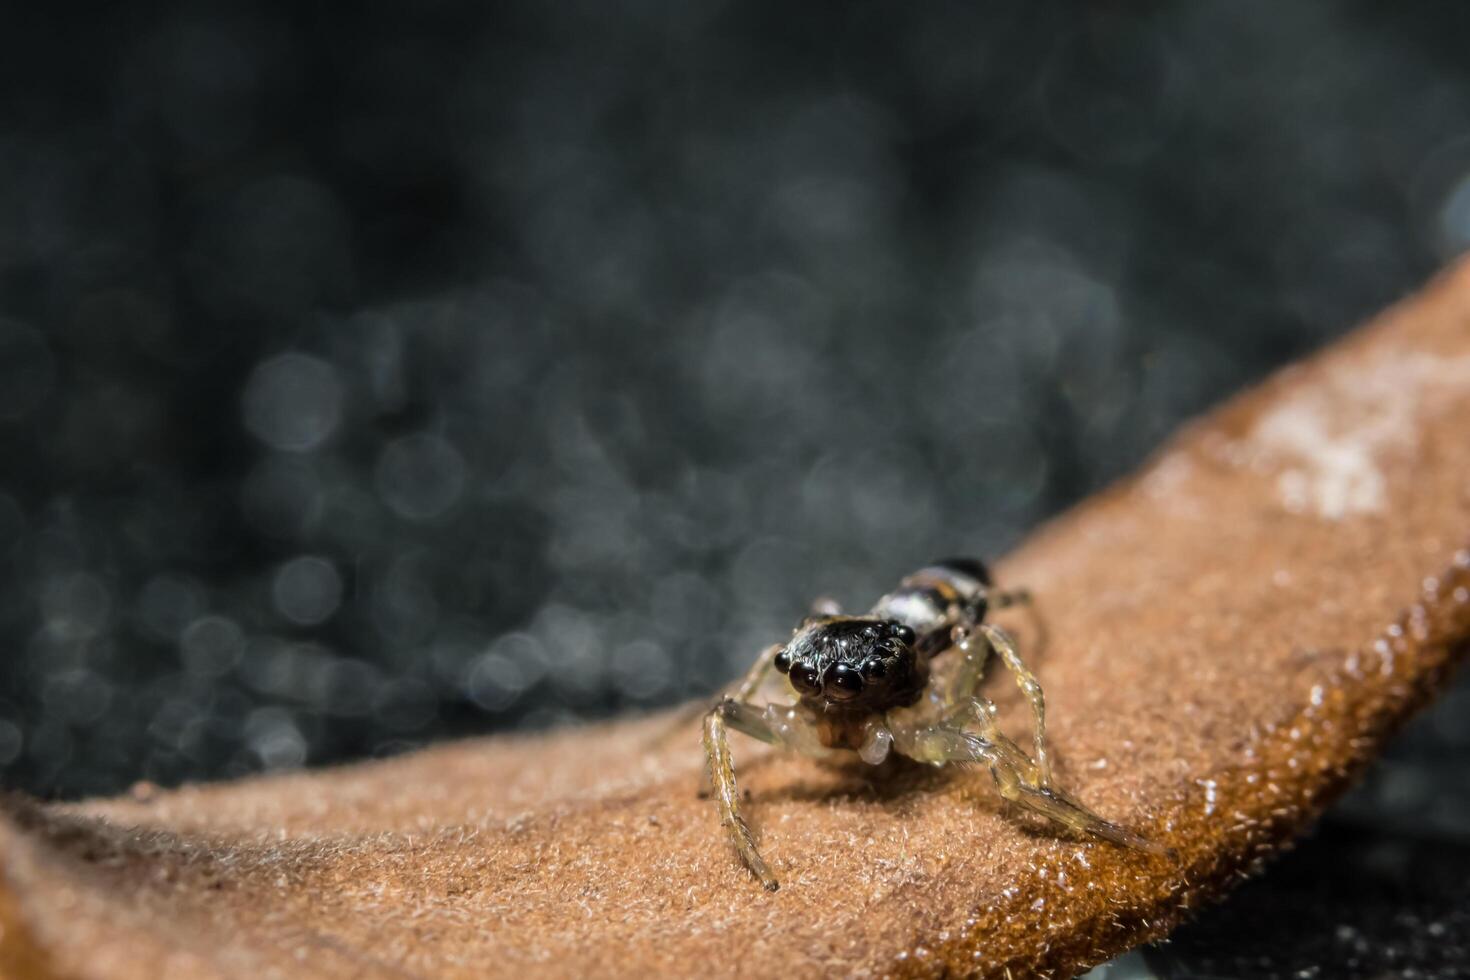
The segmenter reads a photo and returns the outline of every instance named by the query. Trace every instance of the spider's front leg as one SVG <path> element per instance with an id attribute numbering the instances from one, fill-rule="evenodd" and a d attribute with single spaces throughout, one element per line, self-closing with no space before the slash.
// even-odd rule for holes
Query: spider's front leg
<path id="1" fill-rule="evenodd" d="M 725 706 L 739 704 L 727 698 L 705 716 L 703 741 L 709 773 L 721 822 L 728 829 L 734 844 L 742 859 L 768 891 L 774 891 L 780 886 L 760 854 L 751 831 L 739 812 L 737 786 L 734 767 L 728 743 Z"/>
<path id="2" fill-rule="evenodd" d="M 762 708 L 727 697 L 705 716 L 703 742 L 716 805 L 721 819 L 742 859 L 768 891 L 775 891 L 780 886 L 759 852 L 750 828 L 739 812 L 738 789 L 727 733 L 730 728 L 768 743 L 794 749 L 808 755 L 820 756 L 828 753 L 809 720 L 797 708 L 772 705 Z"/>
<path id="3" fill-rule="evenodd" d="M 993 705 L 977 700 L 936 725 L 917 727 L 890 722 L 896 750 L 909 757 L 934 764 L 961 763 L 980 763 L 987 766 L 1002 797 L 1073 831 L 1156 854 L 1169 854 L 1166 848 L 1102 818 L 1045 782 L 1038 766 L 1009 738 L 1000 731 L 994 719 Z"/>
<path id="4" fill-rule="evenodd" d="M 777 643 L 766 648 L 736 686 L 733 694 L 719 693 L 721 699 L 732 697 L 737 701 L 746 702 L 753 698 L 772 671 L 775 656 L 782 648 L 782 644 Z M 650 748 L 663 748 L 675 734 L 684 730 L 685 726 L 709 711 L 709 699 L 703 699 L 691 703 L 676 712 L 667 724 L 651 738 Z"/>

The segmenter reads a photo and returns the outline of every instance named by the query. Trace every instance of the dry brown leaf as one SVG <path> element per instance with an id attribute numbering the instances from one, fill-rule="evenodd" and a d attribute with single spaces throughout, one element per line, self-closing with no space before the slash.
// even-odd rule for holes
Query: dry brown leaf
<path id="1" fill-rule="evenodd" d="M 751 818 L 784 888 L 767 895 L 737 862 L 699 788 L 702 763 L 695 730 L 651 753 L 658 720 L 456 744 L 385 762 L 65 806 L 10 799 L 0 831 L 0 969 L 22 977 L 460 977 L 559 975 L 1069 974 L 1167 930 L 1301 830 L 1443 677 L 1470 634 L 1470 267 L 1461 268 L 1320 357 L 1285 372 L 1185 431 L 1140 474 L 1044 528 L 1000 567 L 1004 581 L 1032 586 L 1048 614 L 1052 641 L 1040 661 L 1063 783 L 1101 814 L 1173 845 L 1177 861 L 1061 838 L 1000 808 L 983 775 L 901 767 L 880 777 L 772 755 L 740 738 L 736 750 Z"/>

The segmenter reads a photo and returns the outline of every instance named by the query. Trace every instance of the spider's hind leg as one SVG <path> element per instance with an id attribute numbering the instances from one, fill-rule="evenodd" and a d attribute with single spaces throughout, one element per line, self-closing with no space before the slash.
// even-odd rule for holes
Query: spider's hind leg
<path id="1" fill-rule="evenodd" d="M 1030 608 L 1035 609 L 1035 601 L 1033 593 L 1026 587 L 1017 587 L 1019 588 L 989 591 L 988 596 L 989 607 L 993 609 L 1003 609 L 1018 605 L 1024 605 Z"/>
<path id="2" fill-rule="evenodd" d="M 991 591 L 988 595 L 988 609 L 993 610 L 1002 610 L 1019 606 L 1024 608 L 1034 630 L 1033 646 L 1037 650 L 1043 651 L 1048 647 L 1050 640 L 1049 624 L 1041 608 L 1030 589 L 1022 587 L 1011 589 Z"/>

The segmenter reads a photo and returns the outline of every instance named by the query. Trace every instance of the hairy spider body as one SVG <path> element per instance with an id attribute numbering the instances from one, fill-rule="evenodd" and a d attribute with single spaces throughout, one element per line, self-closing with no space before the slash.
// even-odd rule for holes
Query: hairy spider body
<path id="1" fill-rule="evenodd" d="M 978 560 L 962 558 L 936 562 L 904 578 L 896 590 L 881 598 L 872 610 L 872 615 L 897 621 L 908 626 L 918 634 L 917 646 L 932 656 L 950 646 L 950 631 L 957 617 L 976 624 L 985 618 L 993 583 L 988 568 Z"/>
<path id="2" fill-rule="evenodd" d="M 1045 738 L 1045 708 L 1041 685 L 1022 662 L 1007 634 L 983 620 L 989 610 L 1032 601 L 1028 591 L 997 591 L 984 564 L 971 558 L 938 561 L 908 576 L 863 615 L 842 615 L 828 604 L 798 624 L 790 641 L 767 648 L 732 695 L 724 697 L 705 717 L 704 744 L 717 807 L 741 857 L 769 891 L 778 886 L 740 813 L 726 729 L 732 728 L 760 740 L 820 758 L 839 750 L 855 751 L 870 764 L 881 764 L 892 751 L 930 764 L 975 763 L 987 765 L 1002 796 L 1077 832 L 1158 853 L 1162 850 L 1145 839 L 1090 812 L 1053 785 Z M 1014 675 L 1033 712 L 1033 752 L 1030 756 L 996 727 L 994 706 L 975 693 L 993 653 Z M 756 705 L 753 699 L 772 671 L 785 675 L 796 698 L 795 703 Z M 931 660 L 951 652 L 958 661 L 941 679 L 931 669 Z"/>

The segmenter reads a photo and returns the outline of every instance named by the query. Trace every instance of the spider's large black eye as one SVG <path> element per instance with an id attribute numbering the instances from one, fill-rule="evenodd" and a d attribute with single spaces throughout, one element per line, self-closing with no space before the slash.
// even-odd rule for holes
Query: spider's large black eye
<path id="1" fill-rule="evenodd" d="M 791 664 L 791 657 L 788 651 L 784 649 L 777 654 L 773 660 L 773 666 L 779 672 L 785 674 L 790 670 Z"/>
<path id="2" fill-rule="evenodd" d="M 886 677 L 888 673 L 888 664 L 884 659 L 874 658 L 864 662 L 861 669 L 863 677 L 867 680 L 880 680 Z"/>
<path id="3" fill-rule="evenodd" d="M 906 645 L 912 645 L 916 639 L 916 635 L 913 629 L 905 624 L 898 623 L 893 626 L 892 635 Z"/>
<path id="4" fill-rule="evenodd" d="M 798 662 L 791 665 L 789 669 L 789 675 L 792 686 L 800 693 L 804 695 L 815 695 L 821 693 L 821 679 L 815 668 L 810 664 L 803 662 Z"/>
<path id="5" fill-rule="evenodd" d="M 829 667 L 825 676 L 824 692 L 827 697 L 836 700 L 849 700 L 861 693 L 864 685 L 863 678 L 859 670 L 845 663 L 837 663 Z"/>

